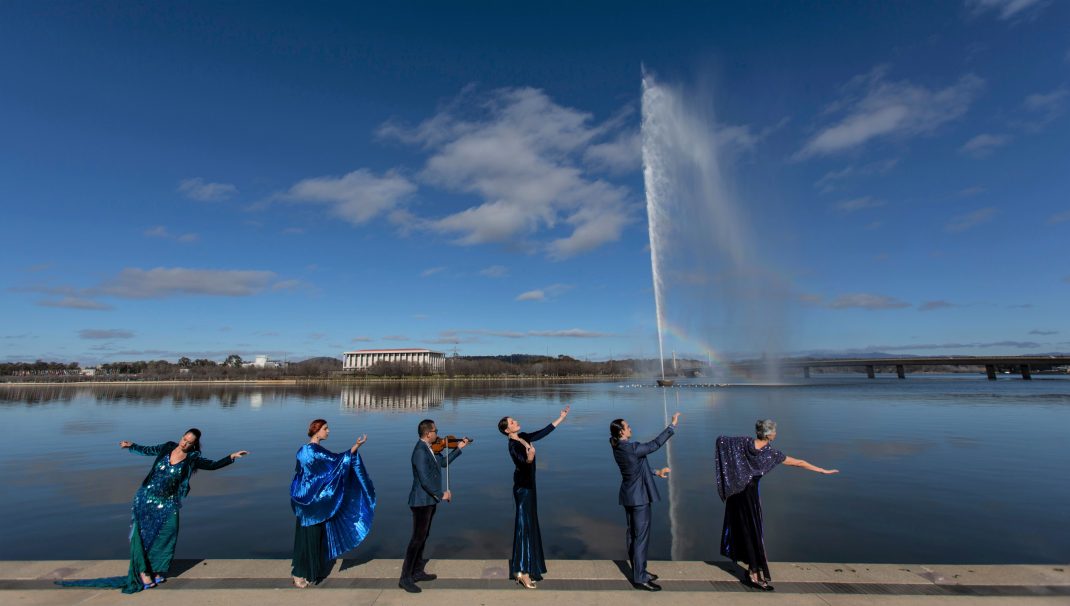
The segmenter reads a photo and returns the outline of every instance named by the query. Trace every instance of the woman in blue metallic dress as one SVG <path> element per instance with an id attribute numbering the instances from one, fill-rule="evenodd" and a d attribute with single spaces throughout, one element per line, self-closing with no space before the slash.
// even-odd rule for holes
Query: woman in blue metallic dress
<path id="1" fill-rule="evenodd" d="M 530 433 L 520 432 L 520 424 L 512 417 L 503 417 L 498 424 L 499 431 L 508 438 L 508 452 L 515 466 L 513 481 L 513 494 L 516 507 L 513 548 L 509 566 L 510 576 L 523 586 L 530 589 L 536 589 L 535 581 L 542 580 L 542 575 L 546 570 L 538 520 L 535 475 L 535 449 L 531 444 L 549 435 L 566 417 L 571 407 L 566 406 L 556 420 L 536 432 Z"/>
<path id="2" fill-rule="evenodd" d="M 215 462 L 201 455 L 200 430 L 191 427 L 178 442 L 167 442 L 154 446 L 142 446 L 129 441 L 120 441 L 119 446 L 136 454 L 156 457 L 151 469 L 136 494 L 133 503 L 130 539 L 131 553 L 127 577 L 115 577 L 59 582 L 65 586 L 121 588 L 124 593 L 132 593 L 153 587 L 163 582 L 170 567 L 177 541 L 179 526 L 179 512 L 184 498 L 188 495 L 190 477 L 198 470 L 215 470 L 230 465 L 233 461 L 246 455 L 248 451 L 237 451 Z"/>
<path id="3" fill-rule="evenodd" d="M 332 453 L 319 444 L 329 436 L 330 431 L 325 419 L 314 419 L 308 427 L 309 442 L 298 450 L 295 474 L 291 487 L 291 504 L 296 517 L 296 521 L 292 568 L 293 584 L 300 589 L 319 582 L 327 576 L 336 558 L 359 545 L 370 532 L 376 502 L 374 487 L 357 451 L 366 442 L 366 436 L 361 436 L 351 448 L 340 453 Z"/>

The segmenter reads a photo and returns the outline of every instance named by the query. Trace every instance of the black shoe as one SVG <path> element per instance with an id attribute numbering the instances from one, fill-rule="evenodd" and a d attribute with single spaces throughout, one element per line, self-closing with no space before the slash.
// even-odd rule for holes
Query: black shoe
<path id="1" fill-rule="evenodd" d="M 658 575 L 652 573 L 648 573 L 649 579 L 649 581 L 656 581 L 660 578 L 659 577 Z"/>
<path id="2" fill-rule="evenodd" d="M 437 579 L 437 574 L 427 573 L 422 571 L 414 574 L 412 579 L 414 582 L 429 581 L 433 581 Z"/>
<path id="3" fill-rule="evenodd" d="M 649 591 L 654 592 L 661 591 L 662 587 L 653 581 L 652 580 L 644 583 L 633 583 L 633 587 L 637 589 Z"/>
<path id="4" fill-rule="evenodd" d="M 398 584 L 399 587 L 410 593 L 420 593 L 422 590 L 411 580 L 401 580 Z"/>

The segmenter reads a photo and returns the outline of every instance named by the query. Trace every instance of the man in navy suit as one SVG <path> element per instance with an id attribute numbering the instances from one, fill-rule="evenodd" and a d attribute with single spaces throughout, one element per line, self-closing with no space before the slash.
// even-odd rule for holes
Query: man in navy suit
<path id="1" fill-rule="evenodd" d="M 672 437 L 680 416 L 678 412 L 673 415 L 671 424 L 652 441 L 645 443 L 631 442 L 632 429 L 624 419 L 615 419 L 610 426 L 610 440 L 614 458 L 620 469 L 622 480 L 618 501 L 626 510 L 628 529 L 627 542 L 628 554 L 632 569 L 631 582 L 635 588 L 650 591 L 660 591 L 661 587 L 656 582 L 657 576 L 646 572 L 647 554 L 650 535 L 651 503 L 660 500 L 660 494 L 652 477 L 666 478 L 671 470 L 667 467 L 652 472 L 646 457 L 660 448 Z"/>
<path id="2" fill-rule="evenodd" d="M 440 468 L 445 466 L 461 454 L 461 450 L 469 443 L 468 439 L 463 440 L 450 453 L 448 458 L 441 453 L 434 453 L 430 445 L 438 439 L 437 428 L 433 420 L 425 419 L 418 426 L 419 439 L 414 448 L 411 458 L 413 482 L 408 501 L 413 517 L 413 532 L 407 548 L 398 586 L 411 593 L 419 593 L 421 590 L 415 582 L 434 580 L 438 576 L 424 572 L 423 552 L 438 501 L 451 501 L 450 490 L 442 491 Z"/>

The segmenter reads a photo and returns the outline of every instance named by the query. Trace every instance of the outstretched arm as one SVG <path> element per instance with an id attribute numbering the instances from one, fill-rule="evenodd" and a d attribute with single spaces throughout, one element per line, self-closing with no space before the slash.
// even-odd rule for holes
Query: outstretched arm
<path id="1" fill-rule="evenodd" d="M 800 467 L 815 472 L 826 474 L 832 474 L 839 473 L 839 470 L 829 470 L 815 466 L 804 460 L 798 459 L 791 457 L 786 457 L 784 463 L 791 466 Z"/>
<path id="2" fill-rule="evenodd" d="M 169 445 L 174 443 L 167 442 L 153 446 L 142 446 L 132 442 L 123 440 L 119 444 L 120 448 L 128 449 L 133 453 L 148 456 L 158 456 L 167 450 Z"/>
<path id="3" fill-rule="evenodd" d="M 243 450 L 235 452 L 221 459 L 214 461 L 201 457 L 197 457 L 194 462 L 194 464 L 197 469 L 211 470 L 216 470 L 229 465 L 235 460 L 249 453 Z"/>
<path id="4" fill-rule="evenodd" d="M 675 428 L 679 421 L 680 413 L 676 412 L 673 416 L 671 424 L 658 436 L 650 442 L 638 444 L 635 449 L 636 455 L 640 457 L 646 456 L 658 450 L 670 438 L 674 435 Z"/>

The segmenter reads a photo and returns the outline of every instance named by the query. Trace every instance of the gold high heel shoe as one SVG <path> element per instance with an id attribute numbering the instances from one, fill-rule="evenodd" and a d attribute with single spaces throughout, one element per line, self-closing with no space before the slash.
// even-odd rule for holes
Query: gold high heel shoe
<path id="1" fill-rule="evenodd" d="M 527 574 L 522 575 L 518 574 L 516 578 L 517 582 L 522 586 L 528 589 L 536 589 L 537 587 Z"/>

